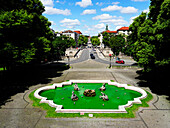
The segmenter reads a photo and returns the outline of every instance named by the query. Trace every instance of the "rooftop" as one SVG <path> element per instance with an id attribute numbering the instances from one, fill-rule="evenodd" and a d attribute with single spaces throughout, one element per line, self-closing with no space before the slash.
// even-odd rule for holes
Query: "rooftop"
<path id="1" fill-rule="evenodd" d="M 76 32 L 78 34 L 82 34 L 81 31 L 73 31 Z"/>
<path id="2" fill-rule="evenodd" d="M 110 33 L 117 33 L 117 31 L 113 31 L 108 30 L 106 31 L 101 32 L 103 33 L 105 32 Z"/>
<path id="3" fill-rule="evenodd" d="M 74 33 L 74 32 L 70 30 L 67 30 L 62 33 Z"/>
<path id="4" fill-rule="evenodd" d="M 118 31 L 125 30 L 129 30 L 129 27 L 120 27 L 122 28 L 118 29 Z"/>

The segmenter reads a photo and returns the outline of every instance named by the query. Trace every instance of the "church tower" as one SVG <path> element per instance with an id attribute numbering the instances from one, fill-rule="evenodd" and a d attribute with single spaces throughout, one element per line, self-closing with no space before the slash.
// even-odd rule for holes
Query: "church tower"
<path id="1" fill-rule="evenodd" d="M 106 24 L 106 32 L 108 29 L 108 24 Z"/>

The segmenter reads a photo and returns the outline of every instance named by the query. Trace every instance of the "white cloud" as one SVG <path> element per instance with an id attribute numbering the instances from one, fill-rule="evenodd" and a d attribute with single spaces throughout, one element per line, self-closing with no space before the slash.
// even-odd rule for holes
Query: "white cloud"
<path id="1" fill-rule="evenodd" d="M 119 4 L 121 2 L 112 2 L 112 4 Z"/>
<path id="2" fill-rule="evenodd" d="M 87 10 L 89 9 L 86 10 L 85 9 L 81 15 L 92 14 L 96 14 L 96 10 L 94 9 Z"/>
<path id="3" fill-rule="evenodd" d="M 123 19 L 108 19 L 99 21 L 101 23 L 111 24 L 116 25 L 125 25 L 129 23 Z"/>
<path id="4" fill-rule="evenodd" d="M 139 10 L 133 7 L 129 7 L 131 6 L 127 7 L 123 7 L 120 11 L 122 13 L 137 13 L 138 11 Z"/>
<path id="5" fill-rule="evenodd" d="M 89 26 L 85 24 L 83 27 L 85 28 L 89 28 Z"/>
<path id="6" fill-rule="evenodd" d="M 61 1 L 57 0 L 56 3 L 63 4 L 67 3 L 66 2 L 65 0 L 63 1 Z"/>
<path id="7" fill-rule="evenodd" d="M 57 24 L 53 21 L 49 21 L 51 22 L 51 25 L 55 25 Z"/>
<path id="8" fill-rule="evenodd" d="M 70 28 L 75 28 L 75 27 L 80 25 L 80 21 L 77 19 L 74 20 L 65 18 L 65 19 L 60 21 L 60 23 L 61 23 L 63 24 L 59 26 Z"/>
<path id="9" fill-rule="evenodd" d="M 88 6 L 92 6 L 93 5 L 91 0 L 83 0 L 80 2 L 76 2 L 76 5 L 80 5 L 79 6 L 84 8 Z"/>
<path id="10" fill-rule="evenodd" d="M 96 5 L 100 6 L 105 5 L 112 4 L 116 5 L 120 3 L 121 2 L 97 2 Z"/>
<path id="11" fill-rule="evenodd" d="M 92 27 L 95 29 L 104 29 L 105 28 L 105 24 L 103 23 L 95 25 Z"/>
<path id="12" fill-rule="evenodd" d="M 115 32 L 116 31 L 122 27 L 124 26 L 116 26 L 115 28 Z"/>
<path id="13" fill-rule="evenodd" d="M 49 6 L 45 7 L 45 10 L 47 10 L 43 13 L 51 15 L 54 14 L 58 14 L 67 15 L 71 15 L 71 11 L 67 9 L 63 10 L 51 7 L 47 7 Z"/>
<path id="14" fill-rule="evenodd" d="M 117 10 L 121 12 L 122 13 L 135 13 L 139 10 L 133 7 L 127 6 L 129 7 L 124 7 L 116 5 L 112 5 L 114 6 L 109 6 L 105 8 L 102 8 L 101 11 L 116 11 Z"/>
<path id="15" fill-rule="evenodd" d="M 122 6 L 112 5 L 114 6 L 109 6 L 105 8 L 102 8 L 101 11 L 110 11 L 121 10 L 122 8 Z"/>
<path id="16" fill-rule="evenodd" d="M 130 20 L 130 24 L 132 24 L 135 18 L 139 17 L 137 16 L 133 16 L 135 17 L 131 17 Z"/>
<path id="17" fill-rule="evenodd" d="M 145 13 L 149 13 L 149 8 L 146 9 L 142 11 Z"/>
<path id="18" fill-rule="evenodd" d="M 116 18 L 123 19 L 123 17 L 119 16 L 120 17 L 114 16 L 109 15 L 111 14 L 101 14 L 103 15 L 99 15 L 92 18 L 94 20 L 104 20 Z"/>
<path id="19" fill-rule="evenodd" d="M 140 2 L 147 1 L 149 0 L 132 0 L 130 1 Z"/>
<path id="20" fill-rule="evenodd" d="M 103 23 L 109 24 L 120 25 L 124 25 L 128 23 L 128 22 L 123 19 L 123 17 L 119 16 L 120 17 L 114 16 L 112 16 L 108 14 L 101 14 L 103 15 L 99 15 L 92 18 L 94 20 L 101 20 L 98 22 Z"/>
<path id="21" fill-rule="evenodd" d="M 53 7 L 54 6 L 53 2 L 55 1 L 52 0 L 41 0 L 42 4 L 45 6 L 52 6 Z"/>
<path id="22" fill-rule="evenodd" d="M 93 20 L 97 20 L 110 19 L 114 17 L 108 14 L 101 14 L 103 15 L 99 15 L 92 18 Z"/>
<path id="23" fill-rule="evenodd" d="M 41 1 L 45 7 L 45 11 L 44 14 L 50 14 L 48 15 L 56 14 L 69 15 L 71 15 L 71 11 L 67 9 L 63 10 L 52 7 L 54 6 L 54 1 L 52 0 L 41 0 Z M 56 2 L 60 2 L 61 1 L 57 0 Z"/>
<path id="24" fill-rule="evenodd" d="M 97 2 L 96 5 L 101 6 L 105 3 L 102 2 Z"/>
<path id="25" fill-rule="evenodd" d="M 84 34 L 89 35 L 94 35 L 92 36 L 97 35 L 99 34 L 97 33 L 99 33 L 105 29 L 105 24 L 103 23 L 99 23 L 101 24 L 91 25 L 84 25 L 85 30 L 83 32 Z"/>

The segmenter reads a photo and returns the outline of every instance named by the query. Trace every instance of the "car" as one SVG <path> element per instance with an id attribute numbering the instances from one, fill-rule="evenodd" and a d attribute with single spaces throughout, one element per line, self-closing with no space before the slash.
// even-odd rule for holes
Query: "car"
<path id="1" fill-rule="evenodd" d="M 95 56 L 93 55 L 92 54 L 91 59 L 95 59 Z"/>
<path id="2" fill-rule="evenodd" d="M 91 55 L 91 59 L 95 59 L 95 57 L 91 52 L 90 57 Z"/>
<path id="3" fill-rule="evenodd" d="M 116 63 L 120 64 L 124 64 L 125 62 L 122 60 L 117 60 Z"/>

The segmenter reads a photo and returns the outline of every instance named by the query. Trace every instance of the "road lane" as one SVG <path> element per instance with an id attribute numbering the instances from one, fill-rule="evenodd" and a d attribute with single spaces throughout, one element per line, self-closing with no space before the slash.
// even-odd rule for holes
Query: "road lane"
<path id="1" fill-rule="evenodd" d="M 95 52 L 91 49 L 84 49 L 82 52 L 81 56 L 77 59 L 69 62 L 71 63 L 69 64 L 79 63 L 85 61 L 92 58 L 90 58 L 90 53 L 92 53 L 95 57 L 96 58 L 91 60 L 93 60 L 100 63 L 107 64 L 109 65 L 110 63 L 110 61 L 102 59 L 96 54 L 98 53 L 93 53 Z M 111 61 L 111 65 L 114 66 L 135 66 L 134 62 L 135 64 L 135 62 L 131 60 L 124 60 L 125 62 L 125 64 L 118 64 L 114 62 L 116 61 L 112 59 Z"/>
<path id="2" fill-rule="evenodd" d="M 82 62 L 85 61 L 89 59 L 89 50 L 88 49 L 84 49 L 82 52 L 81 56 L 77 59 L 72 61 L 70 61 L 70 65 L 71 64 Z"/>

